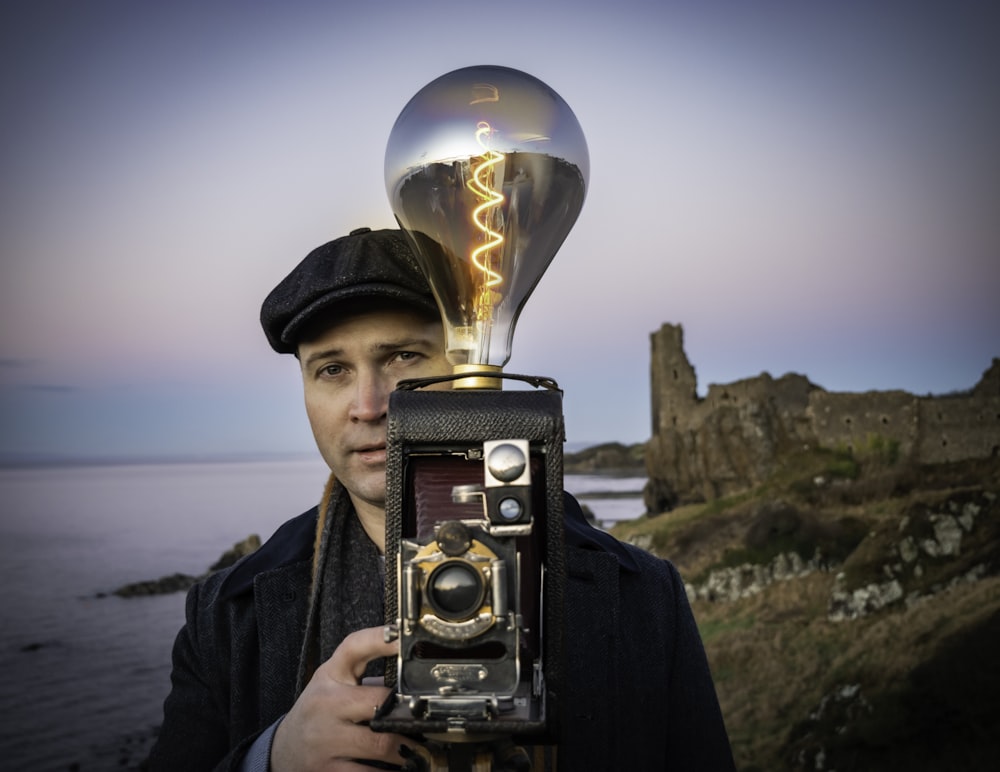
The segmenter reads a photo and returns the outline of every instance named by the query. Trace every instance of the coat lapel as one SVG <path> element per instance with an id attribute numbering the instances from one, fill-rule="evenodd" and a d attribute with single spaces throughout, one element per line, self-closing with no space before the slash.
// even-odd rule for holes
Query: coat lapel
<path id="1" fill-rule="evenodd" d="M 309 590 L 311 579 L 311 560 L 305 560 L 256 575 L 254 582 L 254 600 L 258 625 L 257 630 L 261 660 L 258 664 L 259 669 L 261 704 L 261 726 L 267 726 L 290 709 L 295 699 L 296 682 L 309 603 Z"/>
<path id="2" fill-rule="evenodd" d="M 573 678 L 566 683 L 562 709 L 564 716 L 563 727 L 572 727 L 572 732 L 562 732 L 560 752 L 561 769 L 611 769 L 610 763 L 616 756 L 612 738 L 600 728 L 614 725 L 613 714 L 619 698 L 617 691 L 617 637 L 620 633 L 617 601 L 619 589 L 619 561 L 607 552 L 567 547 L 567 559 L 565 661 L 572 664 Z"/>

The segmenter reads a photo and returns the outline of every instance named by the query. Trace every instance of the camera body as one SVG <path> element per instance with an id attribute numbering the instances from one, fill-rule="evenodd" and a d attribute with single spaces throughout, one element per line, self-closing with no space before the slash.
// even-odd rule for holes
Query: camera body
<path id="1" fill-rule="evenodd" d="M 561 393 L 555 388 L 531 391 L 409 389 L 405 382 L 390 397 L 387 442 L 386 622 L 400 643 L 398 657 L 386 663 L 386 681 L 395 691 L 370 724 L 373 729 L 426 737 L 439 742 L 465 742 L 487 738 L 518 738 L 538 745 L 552 741 L 562 665 L 563 526 Z"/>

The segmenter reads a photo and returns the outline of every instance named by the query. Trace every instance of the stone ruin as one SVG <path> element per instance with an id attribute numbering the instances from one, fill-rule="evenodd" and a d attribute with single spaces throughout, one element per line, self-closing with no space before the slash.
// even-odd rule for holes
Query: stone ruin
<path id="1" fill-rule="evenodd" d="M 892 444 L 901 461 L 926 464 L 1000 457 L 1000 358 L 996 358 L 972 390 L 960 394 L 920 397 L 904 391 L 830 392 L 793 372 L 774 379 L 769 373 L 727 384 L 711 384 L 704 399 L 698 396 L 696 374 L 684 351 L 682 325 L 665 324 L 651 336 L 652 435 L 645 449 L 648 481 L 644 495 L 646 510 L 653 514 L 666 511 L 682 503 L 706 501 L 750 489 L 770 476 L 782 456 L 807 448 L 861 449 L 876 440 Z"/>

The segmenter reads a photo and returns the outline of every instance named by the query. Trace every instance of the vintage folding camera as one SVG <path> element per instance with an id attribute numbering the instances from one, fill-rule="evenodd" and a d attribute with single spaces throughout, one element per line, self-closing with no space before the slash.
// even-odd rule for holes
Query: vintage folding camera
<path id="1" fill-rule="evenodd" d="M 396 690 L 371 723 L 374 729 L 415 735 L 446 743 L 516 738 L 530 744 L 545 743 L 554 732 L 561 664 L 563 562 L 562 421 L 561 392 L 548 381 L 549 388 L 533 391 L 426 391 L 404 387 L 390 396 L 387 450 L 387 562 L 386 605 L 387 635 L 399 637 L 399 658 L 387 664 L 387 681 Z"/>

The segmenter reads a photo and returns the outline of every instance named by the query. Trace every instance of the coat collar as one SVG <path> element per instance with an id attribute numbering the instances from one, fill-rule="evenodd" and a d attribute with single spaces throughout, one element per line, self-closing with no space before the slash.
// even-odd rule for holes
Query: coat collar
<path id="1" fill-rule="evenodd" d="M 286 522 L 257 550 L 236 563 L 232 568 L 220 587 L 219 596 L 223 599 L 233 598 L 252 589 L 255 576 L 266 571 L 283 567 L 312 558 L 318 515 L 318 508 L 314 507 L 306 512 Z"/>
<path id="2" fill-rule="evenodd" d="M 630 572 L 640 572 L 640 567 L 627 546 L 608 533 L 589 524 L 583 514 L 581 506 L 573 496 L 564 492 L 564 513 L 565 541 L 567 546 L 608 553 L 617 559 L 620 568 Z"/>

